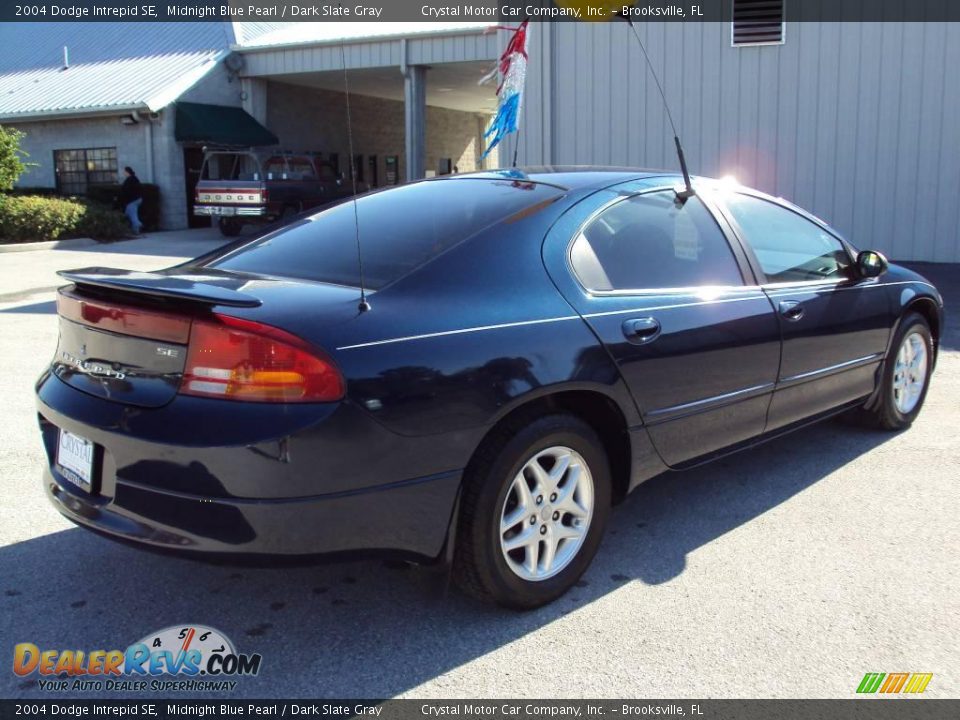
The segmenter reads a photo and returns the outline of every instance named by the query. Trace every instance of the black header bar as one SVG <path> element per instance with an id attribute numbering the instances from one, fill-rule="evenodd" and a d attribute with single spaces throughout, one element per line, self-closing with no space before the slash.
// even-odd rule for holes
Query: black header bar
<path id="1" fill-rule="evenodd" d="M 698 22 L 731 20 L 733 0 L 641 0 L 635 3 L 597 0 L 476 0 L 465 2 L 446 2 L 442 0 L 366 0 L 341 2 L 300 0 L 159 0 L 5 0 L 0 6 L 0 22 L 95 22 L 112 21 L 135 22 L 206 21 L 303 22 L 518 22 L 528 17 L 535 22 L 583 22 L 616 19 L 615 13 L 629 12 L 634 22 Z M 953 0 L 790 0 L 784 4 L 785 21 L 790 22 L 935 22 L 960 21 L 960 3 Z"/>

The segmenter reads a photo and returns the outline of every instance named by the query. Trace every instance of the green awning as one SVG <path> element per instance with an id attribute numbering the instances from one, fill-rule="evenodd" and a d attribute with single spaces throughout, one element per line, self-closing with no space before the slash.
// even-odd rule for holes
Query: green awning
<path id="1" fill-rule="evenodd" d="M 175 137 L 176 141 L 236 146 L 262 146 L 278 144 L 278 138 L 241 108 L 217 105 L 186 102 L 176 102 Z"/>

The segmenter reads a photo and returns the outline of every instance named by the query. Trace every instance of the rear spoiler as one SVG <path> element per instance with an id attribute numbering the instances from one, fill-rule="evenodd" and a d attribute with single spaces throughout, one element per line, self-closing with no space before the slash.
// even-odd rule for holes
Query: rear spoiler
<path id="1" fill-rule="evenodd" d="M 140 272 L 111 268 L 95 268 L 58 271 L 59 276 L 79 286 L 87 286 L 112 289 L 140 294 L 212 305 L 220 305 L 236 307 L 257 307 L 261 305 L 261 300 L 245 293 L 216 285 L 218 278 L 214 276 L 179 274 L 174 276 L 158 273 Z"/>

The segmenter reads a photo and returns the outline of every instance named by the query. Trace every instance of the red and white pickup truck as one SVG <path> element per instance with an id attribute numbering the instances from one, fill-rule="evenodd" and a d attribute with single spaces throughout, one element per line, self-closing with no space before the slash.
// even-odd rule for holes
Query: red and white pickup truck
<path id="1" fill-rule="evenodd" d="M 220 230 L 226 236 L 237 236 L 245 223 L 268 223 L 351 196 L 353 187 L 329 163 L 312 154 L 271 153 L 262 154 L 252 150 L 207 150 L 205 154 L 200 177 L 195 190 L 194 215 L 218 218 Z M 367 184 L 357 184 L 357 193 L 369 190 Z"/>

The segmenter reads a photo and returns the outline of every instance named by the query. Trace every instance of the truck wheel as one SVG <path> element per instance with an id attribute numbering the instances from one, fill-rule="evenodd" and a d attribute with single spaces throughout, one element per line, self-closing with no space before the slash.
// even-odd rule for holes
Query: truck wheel
<path id="1" fill-rule="evenodd" d="M 239 235 L 243 226 L 237 219 L 221 218 L 219 221 L 219 228 L 223 236 L 228 237 L 235 237 Z"/>

